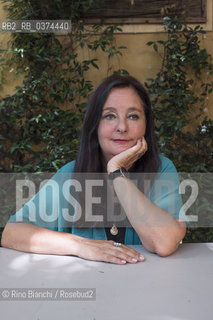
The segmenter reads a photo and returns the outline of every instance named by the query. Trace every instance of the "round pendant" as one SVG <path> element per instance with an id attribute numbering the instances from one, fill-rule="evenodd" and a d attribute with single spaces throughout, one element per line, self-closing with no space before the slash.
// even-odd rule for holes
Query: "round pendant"
<path id="1" fill-rule="evenodd" d="M 115 236 L 118 234 L 118 230 L 116 226 L 115 225 L 114 223 L 110 230 L 110 233 Z"/>

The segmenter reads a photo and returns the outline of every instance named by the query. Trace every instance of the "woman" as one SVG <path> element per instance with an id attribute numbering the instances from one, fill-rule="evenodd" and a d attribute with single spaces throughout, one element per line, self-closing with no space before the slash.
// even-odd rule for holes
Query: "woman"
<path id="1" fill-rule="evenodd" d="M 142 243 L 146 249 L 161 256 L 168 256 L 176 250 L 186 231 L 185 222 L 177 218 L 181 207 L 181 200 L 178 191 L 178 180 L 176 171 L 172 162 L 168 159 L 158 155 L 154 135 L 154 128 L 150 100 L 144 88 L 135 78 L 128 76 L 111 76 L 103 81 L 96 89 L 91 96 L 89 102 L 83 125 L 78 156 L 76 162 L 72 162 L 60 169 L 58 173 L 83 172 L 107 172 L 118 200 L 124 210 L 131 227 L 119 229 L 115 224 L 110 228 L 77 228 L 73 226 L 71 232 L 64 232 L 68 230 L 60 225 L 62 215 L 60 209 L 57 221 L 53 226 L 42 224 L 37 214 L 42 214 L 36 206 L 36 221 L 32 223 L 29 218 L 31 210 L 25 210 L 26 206 L 15 215 L 11 217 L 4 230 L 2 237 L 2 246 L 23 251 L 39 253 L 69 255 L 75 255 L 85 259 L 109 262 L 118 264 L 135 263 L 144 261 L 144 257 L 127 245 Z M 151 185 L 150 199 L 146 196 L 142 189 L 137 187 L 123 171 L 127 170 L 136 173 L 147 173 L 151 179 Z M 166 173 L 172 173 L 172 186 L 170 190 L 163 191 L 160 195 L 153 191 L 158 177 Z M 175 209 L 172 213 L 165 210 L 172 201 Z M 36 197 L 30 201 L 35 207 L 38 202 Z M 23 220 L 17 219 L 21 215 Z M 134 203 L 134 213 L 132 208 Z"/>

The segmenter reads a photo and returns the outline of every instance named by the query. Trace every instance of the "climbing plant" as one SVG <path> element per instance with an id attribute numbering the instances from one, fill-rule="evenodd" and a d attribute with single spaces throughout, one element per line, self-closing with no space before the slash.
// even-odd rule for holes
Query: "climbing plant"
<path id="1" fill-rule="evenodd" d="M 42 2 L 30 0 L 26 2 L 20 1 L 4 1 L 5 7 L 8 13 L 8 18 L 16 20 L 28 20 L 63 19 L 72 20 L 71 32 L 64 36 L 59 36 L 53 33 L 12 33 L 6 63 L 10 71 L 17 76 L 23 76 L 23 84 L 16 87 L 16 93 L 0 99 L 0 137 L 1 141 L 0 150 L 1 161 L 0 166 L 0 171 L 6 172 L 39 171 L 53 171 L 69 161 L 75 158 L 78 146 L 79 130 L 84 112 L 87 99 L 94 85 L 92 81 L 87 79 L 88 72 L 92 69 L 99 69 L 99 61 L 94 56 L 95 51 L 101 50 L 106 57 L 106 62 L 109 73 L 116 72 L 125 73 L 125 70 L 113 70 L 111 63 L 113 57 L 121 55 L 124 47 L 116 47 L 114 33 L 121 30 L 118 25 L 109 25 L 105 27 L 101 24 L 90 26 L 89 31 L 87 26 L 81 18 L 94 2 L 103 0 L 87 0 L 71 1 L 65 0 L 42 1 Z M 83 59 L 80 54 L 82 50 L 86 50 L 88 56 L 93 58 Z"/>
<path id="2" fill-rule="evenodd" d="M 213 77 L 212 58 L 205 48 L 201 48 L 201 37 L 205 37 L 206 33 L 201 26 L 191 27 L 186 24 L 183 18 L 173 16 L 172 18 L 164 17 L 164 25 L 166 32 L 166 38 L 160 39 L 156 41 L 150 41 L 146 44 L 152 47 L 161 60 L 161 67 L 155 78 L 147 79 L 146 86 L 150 94 L 155 115 L 156 133 L 160 152 L 172 159 L 175 164 L 178 171 L 192 173 L 192 178 L 194 173 L 198 172 L 203 173 L 213 172 L 213 146 L 212 142 L 213 134 L 213 121 L 206 116 L 209 97 L 212 93 L 213 89 Z M 184 241 L 213 241 L 213 228 L 211 222 L 208 228 L 204 228 L 195 223 L 193 229 L 189 229 Z M 199 202 L 197 209 L 197 214 L 209 218 L 212 214 L 211 202 L 205 201 L 205 195 L 203 200 Z M 207 199 L 209 197 L 209 188 L 206 184 L 205 190 Z"/>
<path id="3" fill-rule="evenodd" d="M 0 98 L 0 172 L 36 172 L 55 171 L 68 162 L 76 158 L 79 134 L 87 100 L 95 84 L 87 77 L 91 69 L 99 71 L 100 62 L 96 57 L 96 52 L 101 51 L 105 57 L 107 74 L 114 73 L 124 74 L 128 72 L 121 69 L 116 70 L 113 66 L 113 58 L 122 55 L 122 51 L 125 47 L 117 47 L 114 34 L 122 29 L 117 25 L 110 25 L 104 26 L 103 23 L 87 26 L 82 17 L 86 16 L 87 11 L 94 3 L 104 0 L 52 0 L 36 1 L 4 0 L 3 2 L 9 19 L 18 20 L 71 20 L 71 32 L 63 36 L 53 33 L 11 33 L 7 49 L 1 46 L 0 73 L 1 78 L 0 85 L 0 90 L 7 80 L 6 72 L 20 78 L 20 85 L 16 87 L 14 93 Z M 9 192 L 5 192 L 5 185 L 1 183 L 1 205 L 0 228 L 4 226 L 8 218 L 9 213 L 14 213 L 9 206 Z M 83 49 L 88 58 L 83 58 L 81 53 Z"/>
<path id="4" fill-rule="evenodd" d="M 154 110 L 156 125 L 156 130 L 160 151 L 173 160 L 178 170 L 183 171 L 204 172 L 213 171 L 213 147 L 212 143 L 213 131 L 213 121 L 206 116 L 206 111 L 208 107 L 208 98 L 213 90 L 213 81 L 212 58 L 205 48 L 203 50 L 200 45 L 200 36 L 207 34 L 199 25 L 194 28 L 187 25 L 184 20 L 176 17 L 170 18 L 166 17 L 164 20 L 164 25 L 167 32 L 167 40 L 150 41 L 146 44 L 151 47 L 160 55 L 161 61 L 161 67 L 155 78 L 147 79 L 146 85 L 151 97 Z M 191 124 L 194 126 L 198 123 L 194 132 L 190 130 Z"/>

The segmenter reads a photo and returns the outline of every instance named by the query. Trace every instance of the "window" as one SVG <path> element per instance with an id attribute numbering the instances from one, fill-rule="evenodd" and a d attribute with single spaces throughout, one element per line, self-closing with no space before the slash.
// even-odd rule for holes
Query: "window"
<path id="1" fill-rule="evenodd" d="M 162 15 L 169 15 L 174 14 L 174 12 L 185 15 L 186 22 L 199 24 L 206 23 L 207 18 L 206 13 L 207 0 L 104 0 L 100 1 L 100 2 L 94 5 L 85 15 L 86 22 L 91 23 L 99 23 L 103 18 L 105 23 L 142 24 L 162 24 Z"/>

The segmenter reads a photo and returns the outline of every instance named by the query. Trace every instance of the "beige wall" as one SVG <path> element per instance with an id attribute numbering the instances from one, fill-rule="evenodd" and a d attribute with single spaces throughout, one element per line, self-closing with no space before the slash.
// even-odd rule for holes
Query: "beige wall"
<path id="1" fill-rule="evenodd" d="M 11 72 L 12 67 L 4 66 L 5 65 L 1 66 L 3 69 L 5 77 L 5 83 L 0 91 L 0 97 L 4 97 L 5 95 L 9 95 L 14 93 L 15 92 L 15 88 L 16 86 L 21 84 L 21 80 L 19 79 L 14 79 L 14 72 Z M 9 49 L 10 47 L 10 33 L 1 33 L 0 31 L 0 49 Z M 4 4 L 0 3 L 0 21 L 2 21 L 6 20 L 6 13 L 4 9 L 3 11 L 3 5 Z M 1 58 L 3 57 L 7 58 L 8 55 L 6 54 L 1 54 Z"/>
<path id="2" fill-rule="evenodd" d="M 160 60 L 158 54 L 154 52 L 152 48 L 146 45 L 146 42 L 161 39 L 167 35 L 162 32 L 162 28 L 158 26 L 143 26 L 145 25 L 137 26 L 132 26 L 131 25 L 122 27 L 125 33 L 115 35 L 117 46 L 124 45 L 128 48 L 124 50 L 123 56 L 118 59 L 114 58 L 110 63 L 112 70 L 120 67 L 128 70 L 130 74 L 136 77 L 143 82 L 150 77 L 154 77 L 159 70 L 160 64 Z M 95 84 L 108 75 L 108 63 L 105 55 L 101 51 L 94 54 L 100 61 L 99 65 L 101 65 L 100 70 L 90 70 L 87 75 L 88 79 L 94 80 Z M 201 38 L 201 47 L 206 48 L 213 58 L 213 42 L 212 19 L 212 0 L 208 0 L 208 22 L 205 27 L 207 31 L 206 38 Z M 21 80 L 18 81 L 13 79 L 13 75 L 7 71 L 7 75 L 6 82 L 3 88 L 0 92 L 0 96 L 12 93 L 15 87 Z M 213 93 L 209 98 L 205 114 L 213 119 Z M 6 47 L 9 35 L 9 33 L 6 34 L 0 33 L 0 38 L 1 46 Z M 80 51 L 81 58 L 88 58 L 89 54 L 86 49 Z M 5 12 L 0 8 L 0 21 L 6 18 Z M 140 34 L 136 32 L 140 30 Z"/>

